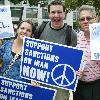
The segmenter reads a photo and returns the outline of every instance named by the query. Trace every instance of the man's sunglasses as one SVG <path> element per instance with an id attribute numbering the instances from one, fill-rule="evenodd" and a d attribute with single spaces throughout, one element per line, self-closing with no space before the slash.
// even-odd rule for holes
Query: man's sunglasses
<path id="1" fill-rule="evenodd" d="M 80 22 L 84 22 L 85 20 L 89 21 L 93 19 L 93 17 L 88 16 L 86 17 L 80 18 L 79 20 Z"/>

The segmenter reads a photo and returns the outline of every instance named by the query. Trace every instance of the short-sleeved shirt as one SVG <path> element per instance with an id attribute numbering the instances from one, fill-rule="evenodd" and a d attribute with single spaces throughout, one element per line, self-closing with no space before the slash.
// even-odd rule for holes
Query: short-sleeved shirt
<path id="1" fill-rule="evenodd" d="M 99 79 L 100 79 L 100 61 L 97 61 L 91 60 L 91 56 L 90 45 L 90 39 L 85 37 L 84 34 L 84 32 L 82 31 L 78 33 L 77 38 L 77 47 L 83 49 L 84 52 L 84 56 L 82 62 L 83 60 L 81 68 L 82 67 L 84 67 L 83 74 L 81 80 L 84 81 L 88 82 L 93 81 Z"/>
<path id="2" fill-rule="evenodd" d="M 65 23 L 63 27 L 59 29 L 55 29 L 51 27 L 51 22 L 48 22 L 45 27 L 39 39 L 47 41 L 61 44 L 66 45 L 66 35 L 67 35 L 66 31 L 65 31 L 67 27 L 66 28 L 66 24 Z M 76 33 L 72 28 L 71 37 L 71 41 L 70 45 L 75 47 L 77 42 L 77 37 Z"/>

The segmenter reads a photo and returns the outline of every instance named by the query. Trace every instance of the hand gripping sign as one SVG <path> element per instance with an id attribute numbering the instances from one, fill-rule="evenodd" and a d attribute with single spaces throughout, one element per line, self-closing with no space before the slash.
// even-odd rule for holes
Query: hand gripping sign
<path id="1" fill-rule="evenodd" d="M 11 16 L 10 6 L 0 6 L 0 39 L 7 38 L 14 37 L 14 33 L 12 21 Z M 9 19 L 9 20 L 8 21 L 8 19 Z"/>
<path id="2" fill-rule="evenodd" d="M 42 99 L 43 100 L 54 100 L 56 94 L 56 90 L 54 89 L 46 88 L 42 87 L 38 86 L 40 87 L 33 86 L 30 84 L 22 82 L 9 79 L 2 77 L 0 77 L 0 100 L 40 100 L 41 97 Z"/>
<path id="3" fill-rule="evenodd" d="M 69 47 L 59 44 L 48 42 L 46 41 L 33 39 L 29 38 L 25 38 L 24 41 L 24 45 L 22 54 L 21 71 L 20 73 L 21 77 L 31 80 L 35 80 L 35 81 L 49 85 L 60 88 L 68 90 L 75 90 L 76 88 L 77 79 L 75 71 L 79 69 L 83 53 L 83 51 L 75 48 Z"/>

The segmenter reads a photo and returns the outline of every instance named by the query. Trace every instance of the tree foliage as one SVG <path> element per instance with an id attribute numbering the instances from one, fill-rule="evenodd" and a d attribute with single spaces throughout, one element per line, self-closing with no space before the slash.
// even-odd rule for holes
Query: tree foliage
<path id="1" fill-rule="evenodd" d="M 7 0 L 15 4 L 17 4 L 21 2 L 22 1 L 24 0 Z"/>
<path id="2" fill-rule="evenodd" d="M 23 1 L 26 2 L 28 1 L 31 7 L 32 6 L 34 5 L 37 6 L 39 2 L 41 6 L 43 6 L 47 5 L 47 0 L 8 0 L 11 2 L 15 4 L 17 4 Z"/>
<path id="3" fill-rule="evenodd" d="M 83 5 L 87 5 L 85 4 L 89 5 L 94 6 L 96 10 L 98 16 L 99 15 L 100 17 L 100 7 L 99 3 L 100 5 L 100 0 L 64 0 L 65 5 L 67 9 L 67 10 L 71 11 L 69 10 L 75 10 L 79 7 Z"/>

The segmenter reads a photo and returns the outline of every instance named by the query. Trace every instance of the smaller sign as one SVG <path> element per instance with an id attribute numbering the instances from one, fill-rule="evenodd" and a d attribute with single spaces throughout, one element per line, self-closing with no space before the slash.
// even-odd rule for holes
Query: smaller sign
<path id="1" fill-rule="evenodd" d="M 14 37 L 15 36 L 14 33 L 12 21 L 11 15 L 10 6 L 8 5 L 6 6 L 0 6 L 0 39 Z"/>
<path id="2" fill-rule="evenodd" d="M 30 84 L 23 82 L 13 80 L 5 78 L 0 76 L 0 100 L 54 100 L 55 98 L 56 92 L 58 92 L 54 89 L 50 89 L 45 87 L 42 87 L 38 86 L 40 87 L 33 86 Z"/>
<path id="3" fill-rule="evenodd" d="M 94 23 L 89 25 L 90 35 L 90 42 L 91 56 L 91 60 L 100 60 L 100 23 Z"/>

